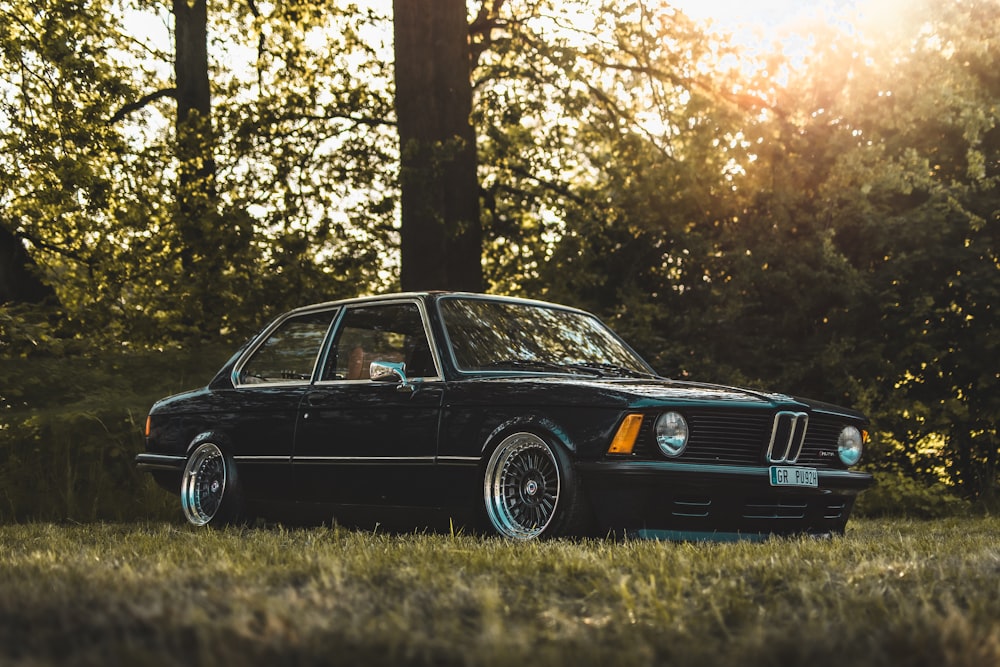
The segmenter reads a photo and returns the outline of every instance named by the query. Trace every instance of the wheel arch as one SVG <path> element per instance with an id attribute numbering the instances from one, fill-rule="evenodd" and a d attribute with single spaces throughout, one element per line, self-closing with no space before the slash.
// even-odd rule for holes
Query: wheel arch
<path id="1" fill-rule="evenodd" d="M 185 457 L 190 457 L 193 452 L 201 445 L 209 442 L 215 444 L 227 454 L 233 455 L 233 443 L 231 437 L 223 431 L 216 429 L 212 429 L 198 433 L 192 438 L 187 446 L 185 453 Z"/>
<path id="2" fill-rule="evenodd" d="M 481 447 L 482 466 L 485 466 L 494 448 L 498 446 L 508 435 L 520 431 L 526 431 L 548 440 L 553 444 L 560 446 L 568 453 L 575 456 L 577 452 L 577 448 L 573 440 L 566 431 L 550 418 L 537 414 L 529 414 L 508 419 L 497 426 L 485 439 Z"/>

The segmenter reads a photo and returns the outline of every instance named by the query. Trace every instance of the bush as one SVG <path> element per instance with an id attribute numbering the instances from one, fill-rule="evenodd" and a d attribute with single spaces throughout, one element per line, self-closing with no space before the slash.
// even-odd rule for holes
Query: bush
<path id="1" fill-rule="evenodd" d="M 157 398 L 206 383 L 231 351 L 218 348 L 133 351 L 125 347 L 100 351 L 76 344 L 73 350 L 52 350 L 26 357 L 0 356 L 0 522 L 160 519 L 178 516 L 176 500 L 156 486 L 149 475 L 136 470 L 133 459 L 143 448 L 143 427 L 148 409 Z"/>
<path id="2" fill-rule="evenodd" d="M 870 517 L 903 516 L 918 518 L 944 518 L 968 513 L 972 510 L 970 504 L 953 494 L 947 486 L 940 482 L 927 484 L 897 471 L 875 472 L 876 485 L 860 495 L 854 510 L 857 515 Z"/>

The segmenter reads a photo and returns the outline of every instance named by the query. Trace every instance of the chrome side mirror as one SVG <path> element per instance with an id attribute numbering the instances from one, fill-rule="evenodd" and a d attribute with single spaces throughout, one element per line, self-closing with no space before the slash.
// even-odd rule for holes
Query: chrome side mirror
<path id="1" fill-rule="evenodd" d="M 375 382 L 391 382 L 395 381 L 399 383 L 398 390 L 403 391 L 414 391 L 416 387 L 410 382 L 406 375 L 405 368 L 405 363 L 398 362 L 376 361 L 370 363 L 369 375 L 371 380 Z"/>

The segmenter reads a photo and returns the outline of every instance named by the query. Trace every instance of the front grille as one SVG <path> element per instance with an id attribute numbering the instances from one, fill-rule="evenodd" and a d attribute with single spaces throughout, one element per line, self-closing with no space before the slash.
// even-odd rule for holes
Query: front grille
<path id="1" fill-rule="evenodd" d="M 689 442 L 683 454 L 677 460 L 683 462 L 736 465 L 759 465 L 761 460 L 761 447 L 765 444 L 772 415 L 763 411 L 727 411 L 723 412 L 703 411 L 685 411 L 684 415 L 689 425 Z M 640 457 L 663 458 L 655 444 L 654 427 L 657 414 L 652 414 L 645 419 L 636 452 Z"/>
<path id="2" fill-rule="evenodd" d="M 769 442 L 766 454 L 769 463 L 795 463 L 799 457 L 808 428 L 809 416 L 803 412 L 779 411 L 774 418 Z"/>
<path id="3" fill-rule="evenodd" d="M 798 464 L 807 466 L 845 469 L 837 454 L 837 443 L 839 435 L 845 424 L 843 420 L 830 416 L 814 414 L 811 419 L 809 429 L 803 444 Z"/>
<path id="4" fill-rule="evenodd" d="M 833 415 L 786 411 L 773 412 L 768 410 L 742 409 L 720 410 L 681 410 L 689 424 L 689 442 L 683 454 L 675 460 L 680 463 L 692 463 L 751 466 L 791 464 L 825 469 L 844 468 L 837 455 L 837 440 L 845 421 Z M 635 450 L 635 457 L 662 461 L 664 457 L 655 443 L 654 427 L 658 412 L 645 415 Z"/>

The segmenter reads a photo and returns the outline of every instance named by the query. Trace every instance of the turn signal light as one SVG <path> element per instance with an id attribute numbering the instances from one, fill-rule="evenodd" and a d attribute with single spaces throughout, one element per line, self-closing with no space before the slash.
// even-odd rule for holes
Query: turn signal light
<path id="1" fill-rule="evenodd" d="M 149 438 L 151 431 L 151 417 L 152 416 L 148 415 L 147 416 L 145 427 L 145 436 Z"/>
<path id="2" fill-rule="evenodd" d="M 608 454 L 631 454 L 638 436 L 643 420 L 643 415 L 639 414 L 629 414 L 623 420 L 608 450 Z"/>

